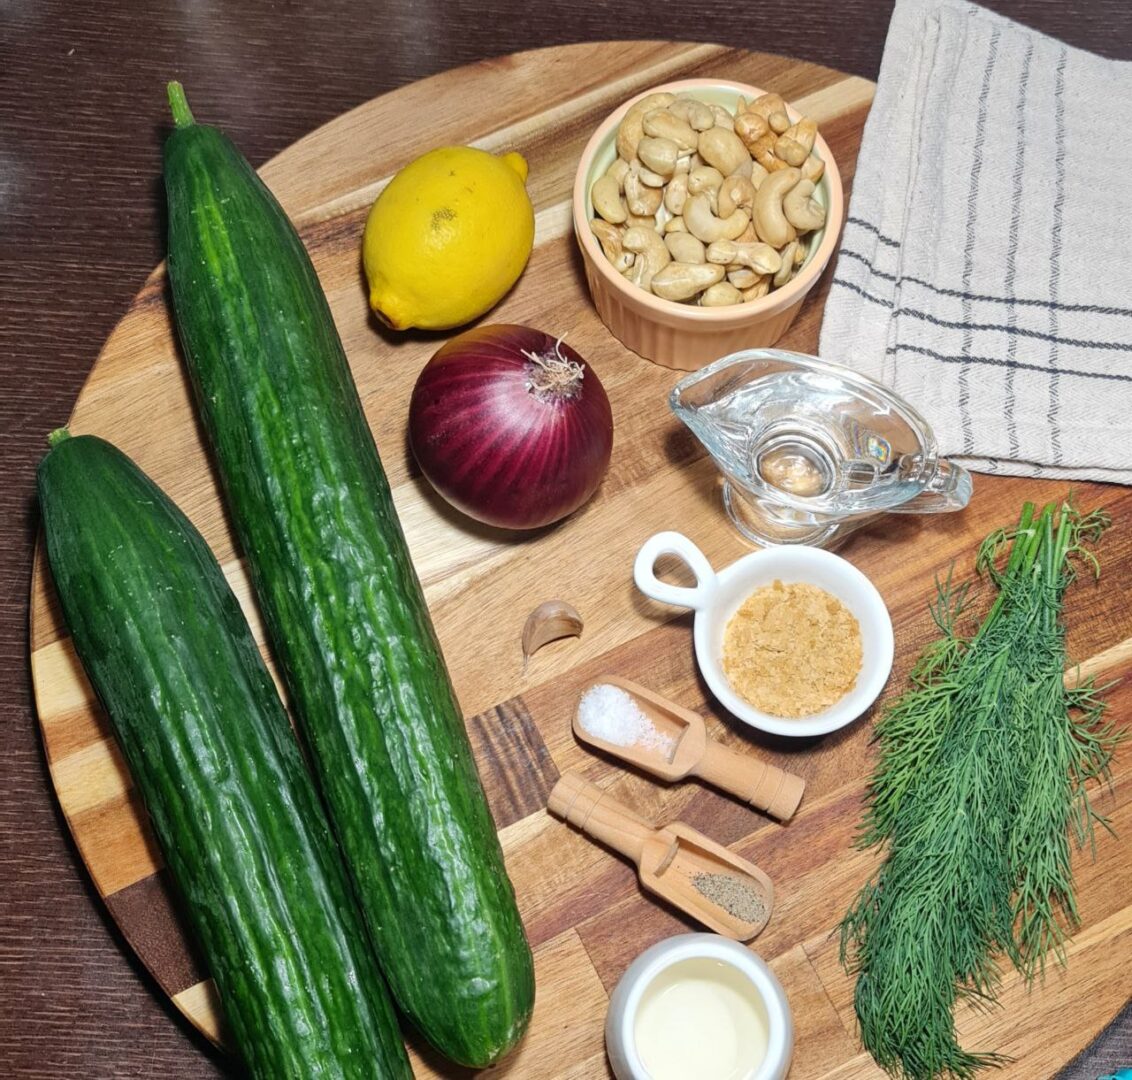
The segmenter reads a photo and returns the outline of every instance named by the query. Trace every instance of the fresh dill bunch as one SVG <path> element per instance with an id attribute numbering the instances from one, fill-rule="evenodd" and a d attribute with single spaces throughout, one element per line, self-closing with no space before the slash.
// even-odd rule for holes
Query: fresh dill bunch
<path id="1" fill-rule="evenodd" d="M 1103 703 L 1092 684 L 1066 690 L 1062 680 L 1066 663 L 1061 604 L 1078 559 L 1097 570 L 1089 549 L 1109 523 L 1102 513 L 1082 515 L 1069 505 L 1025 506 L 1015 529 L 992 532 L 978 549 L 976 568 L 995 588 L 995 598 L 983 622 L 968 635 L 958 629 L 967 599 L 967 587 L 939 581 L 932 614 L 941 634 L 913 667 L 909 689 L 878 721 L 874 735 L 880 751 L 868 792 L 858 843 L 886 847 L 886 860 L 860 893 L 841 924 L 841 961 L 856 977 L 854 1003 L 864 1045 L 885 1070 L 909 1080 L 970 1079 L 978 1070 L 1004 1061 L 997 1053 L 964 1051 L 956 1037 L 953 1012 L 957 1000 L 992 1008 L 1001 978 L 994 958 L 1002 953 L 1029 979 L 1041 970 L 1048 951 L 1063 959 L 1063 938 L 1077 924 L 1070 860 L 1070 831 L 1080 845 L 1090 838 L 1098 817 L 1089 803 L 1085 783 L 1106 776 L 1117 735 L 1103 721 Z"/>

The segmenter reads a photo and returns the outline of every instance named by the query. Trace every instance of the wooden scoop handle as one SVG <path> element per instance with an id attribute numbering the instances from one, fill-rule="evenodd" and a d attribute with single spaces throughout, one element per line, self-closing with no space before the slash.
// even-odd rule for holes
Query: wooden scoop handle
<path id="1" fill-rule="evenodd" d="M 1076 687 L 1091 678 L 1132 661 L 1132 638 L 1128 638 L 1097 655 L 1067 669 L 1064 678 L 1065 685 L 1070 688 Z"/>
<path id="2" fill-rule="evenodd" d="M 709 783 L 737 796 L 755 807 L 768 813 L 781 821 L 787 821 L 793 816 L 802 798 L 805 784 L 804 779 L 752 756 L 737 753 L 709 739 L 703 756 L 695 768 L 695 773 Z"/>
<path id="3" fill-rule="evenodd" d="M 565 772 L 552 789 L 548 801 L 549 812 L 573 825 L 586 834 L 630 858 L 639 865 L 646 842 L 655 836 L 655 826 L 615 800 L 599 787 L 573 772 Z"/>

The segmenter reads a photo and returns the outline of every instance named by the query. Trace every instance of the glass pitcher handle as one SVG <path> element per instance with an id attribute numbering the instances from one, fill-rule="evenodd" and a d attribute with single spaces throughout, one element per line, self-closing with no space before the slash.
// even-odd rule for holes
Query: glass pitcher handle
<path id="1" fill-rule="evenodd" d="M 911 514 L 950 512 L 963 509 L 969 503 L 973 488 L 972 477 L 964 467 L 944 458 L 936 462 L 935 470 L 930 479 L 918 495 L 902 504 L 888 508 L 889 512 Z"/>

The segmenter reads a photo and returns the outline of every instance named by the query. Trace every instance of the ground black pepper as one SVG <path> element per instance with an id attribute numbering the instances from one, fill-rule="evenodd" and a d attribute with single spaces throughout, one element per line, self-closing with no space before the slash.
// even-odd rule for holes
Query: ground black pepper
<path id="1" fill-rule="evenodd" d="M 705 898 L 725 910 L 734 917 L 752 924 L 760 924 L 766 919 L 766 907 L 762 897 L 754 885 L 732 874 L 701 872 L 692 876 L 692 884 Z"/>

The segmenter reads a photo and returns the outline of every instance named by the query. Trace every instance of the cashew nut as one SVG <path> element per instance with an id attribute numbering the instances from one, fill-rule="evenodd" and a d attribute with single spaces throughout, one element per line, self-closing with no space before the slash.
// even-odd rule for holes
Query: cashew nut
<path id="1" fill-rule="evenodd" d="M 787 219 L 783 211 L 783 197 L 799 182 L 800 174 L 798 169 L 787 167 L 770 175 L 758 188 L 754 201 L 752 219 L 760 239 L 775 248 L 780 249 L 797 237 L 796 229 Z"/>
<path id="2" fill-rule="evenodd" d="M 738 265 L 748 267 L 760 275 L 777 273 L 781 267 L 782 259 L 777 251 L 766 243 L 742 244 L 730 241 L 719 241 L 711 244 L 706 250 L 707 261 L 731 266 Z"/>
<path id="3" fill-rule="evenodd" d="M 726 281 L 720 281 L 706 289 L 700 297 L 700 305 L 707 307 L 724 306 L 741 303 L 743 299 L 742 293 L 733 285 Z"/>
<path id="4" fill-rule="evenodd" d="M 671 256 L 665 242 L 655 230 L 647 227 L 637 226 L 627 230 L 622 238 L 622 245 L 625 250 L 637 254 L 637 258 L 626 276 L 634 283 L 647 290 L 655 274 L 671 262 Z"/>
<path id="5" fill-rule="evenodd" d="M 688 195 L 689 176 L 688 172 L 677 172 L 667 186 L 664 193 L 663 200 L 664 205 L 670 213 L 677 216 L 681 214 Z"/>
<path id="6" fill-rule="evenodd" d="M 744 112 L 737 115 L 734 120 L 734 132 L 749 150 L 756 142 L 768 133 L 769 127 L 766 118 L 756 113 Z"/>
<path id="7" fill-rule="evenodd" d="M 620 123 L 616 139 L 618 155 L 630 162 L 636 155 L 638 143 L 643 134 L 643 119 L 646 113 L 657 108 L 663 108 L 675 100 L 673 95 L 666 93 L 652 93 L 630 106 Z"/>
<path id="8" fill-rule="evenodd" d="M 753 143 L 749 149 L 754 160 L 770 173 L 784 169 L 788 167 L 787 163 L 776 155 L 775 150 L 777 138 L 773 131 L 769 131 Z"/>
<path id="9" fill-rule="evenodd" d="M 591 191 L 591 197 L 595 212 L 606 221 L 615 224 L 623 223 L 627 217 L 626 209 L 622 201 L 618 183 L 613 177 L 607 174 L 598 179 L 593 185 Z"/>
<path id="10" fill-rule="evenodd" d="M 661 205 L 662 194 L 659 189 L 646 186 L 640 179 L 640 164 L 634 161 L 630 164 L 630 169 L 625 178 L 625 195 L 629 212 L 639 216 L 654 216 Z"/>
<path id="11" fill-rule="evenodd" d="M 735 117 L 724 107 L 713 103 L 709 107 L 714 119 L 714 125 L 712 126 L 723 128 L 730 131 L 734 130 Z"/>
<path id="12" fill-rule="evenodd" d="M 663 230 L 665 235 L 672 233 L 683 232 L 687 232 L 687 228 L 682 215 L 678 215 L 669 219 L 664 225 Z"/>
<path id="13" fill-rule="evenodd" d="M 752 169 L 749 177 L 752 183 L 753 187 L 757 190 L 769 174 L 768 170 L 756 161 L 752 161 Z"/>
<path id="14" fill-rule="evenodd" d="M 727 281 L 740 290 L 748 288 L 753 285 L 761 279 L 761 275 L 756 274 L 754 271 L 746 267 L 741 267 L 737 269 L 731 269 L 727 271 Z"/>
<path id="15" fill-rule="evenodd" d="M 671 177 L 676 170 L 676 164 L 681 150 L 676 143 L 670 139 L 645 136 L 638 142 L 638 156 L 644 166 L 664 177 Z"/>
<path id="16" fill-rule="evenodd" d="M 807 246 L 806 242 L 800 239 L 797 244 L 794 256 L 795 267 L 799 267 L 803 264 L 808 254 Z"/>
<path id="17" fill-rule="evenodd" d="M 749 157 L 730 175 L 735 176 L 740 176 L 749 180 L 753 174 L 755 163 Z"/>
<path id="18" fill-rule="evenodd" d="M 821 228 L 826 220 L 826 209 L 812 197 L 815 187 L 812 181 L 802 179 L 784 195 L 782 204 L 783 212 L 788 222 L 800 232 L 807 232 Z"/>
<path id="19" fill-rule="evenodd" d="M 771 285 L 771 278 L 768 276 L 763 276 L 756 281 L 750 286 L 741 290 L 744 302 L 748 302 L 759 299 L 765 296 L 769 293 Z"/>
<path id="20" fill-rule="evenodd" d="M 618 186 L 618 191 L 623 191 L 624 180 L 629 170 L 629 163 L 625 158 L 617 157 L 606 171 L 605 175 L 614 179 Z"/>
<path id="21" fill-rule="evenodd" d="M 691 169 L 688 175 L 687 189 L 689 194 L 696 195 L 711 189 L 716 191 L 723 183 L 723 174 L 717 169 L 708 165 L 701 165 Z"/>
<path id="22" fill-rule="evenodd" d="M 698 153 L 710 165 L 716 167 L 723 176 L 729 176 L 751 157 L 743 143 L 734 132 L 721 127 L 714 127 L 699 134 Z"/>
<path id="23" fill-rule="evenodd" d="M 792 166 L 798 167 L 803 163 L 808 155 L 806 149 L 798 142 L 786 135 L 780 135 L 777 140 L 774 149 L 775 155 L 781 160 Z"/>
<path id="24" fill-rule="evenodd" d="M 677 231 L 665 234 L 664 241 L 674 261 L 686 263 L 702 263 L 706 261 L 704 244 L 690 233 Z"/>
<path id="25" fill-rule="evenodd" d="M 747 227 L 739 236 L 735 238 L 735 243 L 753 243 L 758 241 L 758 237 L 753 225 L 753 223 L 748 223 Z"/>
<path id="26" fill-rule="evenodd" d="M 726 178 L 717 193 L 717 211 L 720 217 L 728 217 L 736 208 L 744 207 L 750 214 L 755 196 L 755 189 L 750 180 L 737 173 Z"/>
<path id="27" fill-rule="evenodd" d="M 704 103 L 690 97 L 679 96 L 667 107 L 670 113 L 689 124 L 694 130 L 699 131 L 705 130 L 714 124 L 716 119 L 712 109 Z"/>
<path id="28" fill-rule="evenodd" d="M 766 93 L 749 104 L 746 111 L 754 113 L 761 116 L 767 121 L 769 128 L 777 134 L 785 132 L 791 126 L 785 103 L 779 94 L 773 93 Z"/>
<path id="29" fill-rule="evenodd" d="M 652 290 L 655 295 L 665 299 L 680 301 L 689 299 L 722 279 L 724 275 L 724 268 L 716 263 L 691 264 L 671 261 L 652 278 Z"/>
<path id="30" fill-rule="evenodd" d="M 682 149 L 692 151 L 697 148 L 698 134 L 687 122 L 674 115 L 666 108 L 650 110 L 643 118 L 643 127 L 646 135 L 666 138 L 674 142 Z"/>
<path id="31" fill-rule="evenodd" d="M 667 182 L 667 177 L 655 172 L 643 164 L 638 167 L 638 175 L 642 184 L 652 188 L 662 189 Z"/>
<path id="32" fill-rule="evenodd" d="M 801 170 L 803 178 L 811 181 L 816 185 L 820 180 L 824 172 L 824 162 L 819 158 L 815 154 L 811 153 L 805 162 L 801 165 Z"/>
<path id="33" fill-rule="evenodd" d="M 781 254 L 781 266 L 773 278 L 773 283 L 776 288 L 780 288 L 788 282 L 794 274 L 796 266 L 795 258 L 798 247 L 798 240 L 793 240 L 784 247 Z"/>
<path id="34" fill-rule="evenodd" d="M 617 272 L 622 273 L 629 269 L 634 263 L 634 254 L 624 251 L 622 240 L 623 231 L 609 222 L 594 218 L 590 223 L 592 231 L 597 238 L 606 257 L 611 263 Z"/>
<path id="35" fill-rule="evenodd" d="M 726 218 L 717 217 L 712 211 L 709 198 L 706 192 L 689 197 L 685 205 L 683 217 L 688 231 L 705 243 L 709 244 L 721 239 L 733 239 L 742 233 L 751 219 L 745 211 L 737 209 Z"/>
<path id="36" fill-rule="evenodd" d="M 776 155 L 795 167 L 801 166 L 812 151 L 817 132 L 816 122 L 804 117 L 780 135 L 775 148 Z"/>
<path id="37" fill-rule="evenodd" d="M 630 211 L 627 216 L 625 223 L 627 227 L 642 226 L 654 229 L 657 228 L 656 215 L 639 215 L 635 214 Z M 648 190 L 660 190 L 658 189 L 645 189 Z"/>

